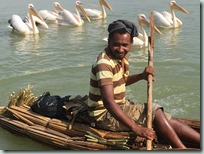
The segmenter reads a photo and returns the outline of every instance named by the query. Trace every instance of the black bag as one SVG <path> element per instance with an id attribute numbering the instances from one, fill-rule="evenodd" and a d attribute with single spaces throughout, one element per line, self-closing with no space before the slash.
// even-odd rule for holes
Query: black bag
<path id="1" fill-rule="evenodd" d="M 41 114 L 41 115 L 53 118 L 65 119 L 66 118 L 65 109 L 64 110 L 63 106 L 65 102 L 69 102 L 69 98 L 72 97 L 69 95 L 62 98 L 60 96 L 56 95 L 51 96 L 50 93 L 51 92 L 46 92 L 41 96 L 40 96 L 38 100 L 34 102 L 31 106 L 31 110 L 34 112 Z"/>

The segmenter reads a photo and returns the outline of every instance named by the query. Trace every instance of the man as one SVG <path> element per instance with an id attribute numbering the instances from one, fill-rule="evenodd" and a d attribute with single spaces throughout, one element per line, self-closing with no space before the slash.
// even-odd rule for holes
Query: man
<path id="1" fill-rule="evenodd" d="M 117 20 L 110 24 L 108 28 L 109 35 L 108 44 L 104 51 L 100 53 L 92 67 L 90 81 L 89 102 L 88 100 L 89 112 L 89 116 L 91 121 L 92 126 L 102 129 L 114 131 L 132 131 L 137 135 L 152 140 L 156 137 L 156 133 L 165 139 L 170 143 L 172 147 L 177 148 L 186 148 L 182 141 L 182 140 L 186 140 L 194 142 L 200 146 L 200 134 L 188 126 L 181 123 L 175 120 L 173 120 L 169 114 L 163 112 L 163 108 L 157 104 L 153 104 L 153 129 L 145 128 L 146 124 L 147 104 L 137 104 L 129 102 L 125 97 L 125 87 L 141 80 L 147 80 L 149 74 L 154 75 L 154 68 L 149 66 L 145 68 L 143 72 L 139 74 L 129 75 L 128 53 L 132 46 L 133 41 L 133 37 L 138 36 L 138 32 L 136 26 L 132 22 L 125 20 Z"/>

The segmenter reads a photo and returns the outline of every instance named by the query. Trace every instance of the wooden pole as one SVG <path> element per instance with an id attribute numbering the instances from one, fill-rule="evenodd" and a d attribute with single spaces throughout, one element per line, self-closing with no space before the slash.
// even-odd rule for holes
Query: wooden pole
<path id="1" fill-rule="evenodd" d="M 148 108 L 147 109 L 147 128 L 152 128 L 152 85 L 153 77 L 150 73 L 150 75 L 148 75 L 147 92 L 147 100 L 148 98 L 147 104 Z M 154 40 L 154 16 L 152 11 L 150 14 L 150 36 L 148 40 L 148 66 L 153 66 L 153 56 Z M 146 149 L 148 150 L 152 150 L 152 140 L 147 140 L 146 145 Z"/>

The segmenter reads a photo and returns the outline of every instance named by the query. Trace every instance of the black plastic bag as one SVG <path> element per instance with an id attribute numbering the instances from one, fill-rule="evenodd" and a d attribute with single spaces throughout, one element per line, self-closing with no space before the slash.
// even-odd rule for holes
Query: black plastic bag
<path id="1" fill-rule="evenodd" d="M 51 118 L 66 119 L 65 108 L 64 110 L 63 106 L 65 102 L 69 102 L 69 98 L 72 97 L 69 95 L 62 98 L 58 95 L 54 95 L 52 96 L 51 97 L 50 92 L 45 92 L 40 98 L 31 105 L 31 109 L 32 111 Z"/>

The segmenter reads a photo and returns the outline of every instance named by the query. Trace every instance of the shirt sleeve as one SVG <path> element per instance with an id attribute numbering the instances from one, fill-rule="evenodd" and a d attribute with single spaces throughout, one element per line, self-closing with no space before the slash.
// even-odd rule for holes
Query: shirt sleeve
<path id="1" fill-rule="evenodd" d="M 96 66 L 96 76 L 99 88 L 100 87 L 106 85 L 114 84 L 113 83 L 113 74 L 111 65 L 108 64 L 107 61 L 106 61 L 102 60 L 104 61 L 99 61 Z"/>

